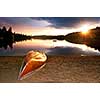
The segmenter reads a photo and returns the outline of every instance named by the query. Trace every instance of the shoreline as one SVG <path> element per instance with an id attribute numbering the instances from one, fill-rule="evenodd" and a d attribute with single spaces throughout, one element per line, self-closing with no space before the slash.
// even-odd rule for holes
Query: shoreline
<path id="1" fill-rule="evenodd" d="M 46 66 L 45 66 L 40 70 L 34 73 L 29 77 L 23 80 L 17 80 L 18 75 L 24 56 L 0 56 L 0 83 L 96 83 L 100 82 L 100 56 L 68 56 L 70 55 L 66 56 L 61 55 L 55 56 L 51 55 L 49 56 L 47 61 Z"/>

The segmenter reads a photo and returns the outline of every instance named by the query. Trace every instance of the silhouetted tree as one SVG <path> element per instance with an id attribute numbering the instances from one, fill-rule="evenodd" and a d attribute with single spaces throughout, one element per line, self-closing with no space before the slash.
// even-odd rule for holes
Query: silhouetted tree
<path id="1" fill-rule="evenodd" d="M 12 27 L 9 27 L 8 32 L 11 32 L 12 34 Z"/>
<path id="2" fill-rule="evenodd" d="M 7 30 L 5 26 L 3 26 L 2 31 L 2 32 L 6 32 Z"/>

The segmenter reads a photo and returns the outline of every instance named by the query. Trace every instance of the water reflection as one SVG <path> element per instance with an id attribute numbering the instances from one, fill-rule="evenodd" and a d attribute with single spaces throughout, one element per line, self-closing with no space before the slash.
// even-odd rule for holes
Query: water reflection
<path id="1" fill-rule="evenodd" d="M 10 47 L 12 50 L 13 46 L 13 41 L 11 40 L 7 41 L 9 40 L 4 39 L 0 39 L 0 48 L 8 49 L 6 48 Z"/>
<path id="2" fill-rule="evenodd" d="M 92 49 L 88 49 L 84 51 L 83 49 L 75 47 L 54 47 L 56 48 L 52 48 L 48 50 L 47 54 L 52 55 L 100 55 L 100 53 L 99 52 Z"/>
<path id="3" fill-rule="evenodd" d="M 30 50 L 39 50 L 44 52 L 48 54 L 49 55 L 100 55 L 100 52 L 99 51 L 94 49 L 94 48 L 89 47 L 85 45 L 78 44 L 74 44 L 66 41 L 67 40 L 45 40 L 35 39 L 31 39 L 33 40 L 29 40 L 20 42 L 12 43 L 12 42 L 7 44 L 7 45 L 6 44 L 5 48 L 6 49 L 2 48 L 4 46 L 1 46 L 1 42 L 0 45 L 0 56 L 11 56 L 20 55 L 24 55 Z M 9 47 L 8 46 L 6 46 L 9 45 Z M 7 47 L 9 48 L 7 49 Z"/>
<path id="4" fill-rule="evenodd" d="M 76 44 L 68 42 L 65 40 L 61 41 L 58 41 L 54 43 L 54 48 L 50 48 L 47 53 L 50 55 L 100 55 L 100 52 L 99 51 L 94 49 L 94 48 L 89 47 L 85 45 L 80 44 Z"/>

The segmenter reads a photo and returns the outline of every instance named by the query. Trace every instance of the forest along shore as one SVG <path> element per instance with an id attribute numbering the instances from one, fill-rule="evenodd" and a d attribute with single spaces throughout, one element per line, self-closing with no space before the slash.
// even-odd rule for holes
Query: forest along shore
<path id="1" fill-rule="evenodd" d="M 18 83 L 22 82 L 26 82 L 28 83 L 33 82 L 31 83 L 38 82 L 47 82 L 45 83 L 52 82 L 71 82 L 69 83 L 76 82 L 92 82 L 92 83 L 96 82 L 100 82 L 100 56 L 48 56 L 48 59 L 46 65 L 42 69 L 35 73 L 31 76 L 23 80 L 17 80 L 19 71 L 24 57 L 22 56 L 13 56 L 9 57 L 5 56 L 6 57 L 0 57 L 0 82 L 3 83 L 18 82 Z"/>

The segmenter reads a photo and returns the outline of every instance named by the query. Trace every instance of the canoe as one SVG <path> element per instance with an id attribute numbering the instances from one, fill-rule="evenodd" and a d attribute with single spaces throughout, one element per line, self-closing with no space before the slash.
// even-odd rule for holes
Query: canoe
<path id="1" fill-rule="evenodd" d="M 21 80 L 29 76 L 35 71 L 37 71 L 43 67 L 44 67 L 44 66 L 46 63 L 47 58 L 46 54 L 38 51 L 29 51 L 26 55 L 22 63 L 22 66 L 21 66 L 19 74 L 18 79 Z"/>

